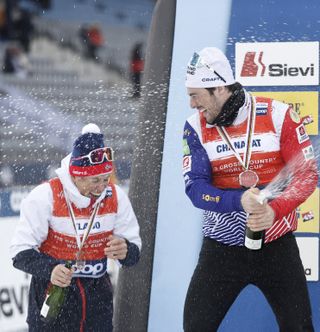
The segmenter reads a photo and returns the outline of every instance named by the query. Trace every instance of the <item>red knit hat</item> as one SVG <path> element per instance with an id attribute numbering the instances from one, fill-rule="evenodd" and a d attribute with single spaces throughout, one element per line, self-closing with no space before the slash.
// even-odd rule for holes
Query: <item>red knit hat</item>
<path id="1" fill-rule="evenodd" d="M 83 127 L 81 136 L 80 136 L 75 140 L 69 166 L 69 171 L 72 176 L 77 176 L 82 177 L 89 176 L 93 176 L 112 173 L 113 167 L 113 149 L 105 146 L 103 139 L 103 135 L 97 125 L 91 123 Z"/>

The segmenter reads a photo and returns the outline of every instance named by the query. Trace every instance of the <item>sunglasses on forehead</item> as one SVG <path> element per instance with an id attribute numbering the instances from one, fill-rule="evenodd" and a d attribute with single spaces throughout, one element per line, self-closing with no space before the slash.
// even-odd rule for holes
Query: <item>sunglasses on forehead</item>
<path id="1" fill-rule="evenodd" d="M 114 152 L 112 148 L 110 147 L 102 147 L 104 148 L 99 148 L 91 151 L 89 154 L 82 156 L 74 158 L 71 159 L 74 160 L 80 160 L 86 158 L 88 158 L 91 164 L 100 164 L 106 160 L 112 162 L 114 159 Z"/>

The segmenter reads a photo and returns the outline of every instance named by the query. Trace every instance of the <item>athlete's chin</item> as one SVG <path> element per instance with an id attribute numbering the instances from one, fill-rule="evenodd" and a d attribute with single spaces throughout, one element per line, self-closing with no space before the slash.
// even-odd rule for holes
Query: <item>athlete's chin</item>
<path id="1" fill-rule="evenodd" d="M 212 125 L 214 121 L 214 118 L 210 116 L 205 116 L 205 119 L 208 124 Z"/>

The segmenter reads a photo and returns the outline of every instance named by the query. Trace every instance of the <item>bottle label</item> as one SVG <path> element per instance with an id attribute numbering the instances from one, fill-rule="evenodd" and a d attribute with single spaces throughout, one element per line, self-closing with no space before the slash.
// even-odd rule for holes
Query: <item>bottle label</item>
<path id="1" fill-rule="evenodd" d="M 249 249 L 253 250 L 257 250 L 261 249 L 263 240 L 262 239 L 254 240 L 247 237 L 245 237 L 245 246 Z"/>
<path id="2" fill-rule="evenodd" d="M 42 316 L 46 318 L 49 311 L 49 307 L 50 308 L 46 303 L 47 300 L 49 296 L 47 293 L 46 298 L 41 309 L 40 314 Z"/>

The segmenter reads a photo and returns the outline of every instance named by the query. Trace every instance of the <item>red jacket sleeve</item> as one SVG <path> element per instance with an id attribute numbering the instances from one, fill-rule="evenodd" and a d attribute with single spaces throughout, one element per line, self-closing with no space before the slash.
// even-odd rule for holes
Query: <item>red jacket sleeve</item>
<path id="1" fill-rule="evenodd" d="M 318 182 L 317 165 L 314 155 L 313 148 L 310 140 L 303 124 L 296 115 L 295 117 L 293 111 L 289 108 L 286 113 L 281 132 L 280 143 L 280 147 L 281 153 L 286 165 L 284 169 L 280 172 L 279 176 L 290 183 L 283 192 L 277 198 L 270 202 L 270 205 L 275 212 L 275 220 L 280 220 L 294 210 L 308 198 L 312 194 L 316 187 Z"/>

